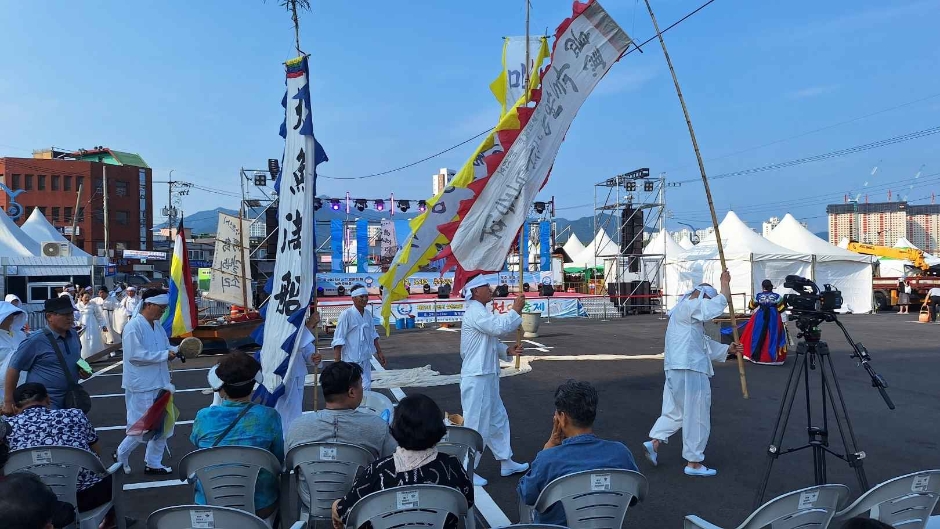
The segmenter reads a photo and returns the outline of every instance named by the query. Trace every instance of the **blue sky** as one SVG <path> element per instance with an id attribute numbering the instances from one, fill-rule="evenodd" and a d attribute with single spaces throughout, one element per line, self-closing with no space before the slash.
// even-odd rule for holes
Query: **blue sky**
<path id="1" fill-rule="evenodd" d="M 268 158 L 280 157 L 283 145 L 276 132 L 282 119 L 283 61 L 294 56 L 290 16 L 273 0 L 134 3 L 110 1 L 62 2 L 4 2 L 0 8 L 4 29 L 0 57 L 0 154 L 27 157 L 32 149 L 53 146 L 75 149 L 101 145 L 140 153 L 154 169 L 154 180 L 165 180 L 168 174 L 214 188 L 238 190 L 238 167 L 263 167 Z M 940 3 L 933 1 L 762 2 L 718 0 L 665 35 L 711 175 L 842 149 L 940 125 Z M 486 87 L 500 70 L 501 36 L 523 33 L 523 1 L 314 2 L 314 11 L 302 14 L 302 48 L 311 55 L 315 130 L 331 159 L 319 169 L 324 176 L 359 176 L 406 164 L 464 140 L 495 124 L 500 109 Z M 575 218 L 592 213 L 594 182 L 643 166 L 679 181 L 698 177 L 688 134 L 661 51 L 655 41 L 616 64 L 582 108 L 562 147 L 543 197 L 555 196 L 562 216 Z M 731 206 L 754 227 L 769 216 L 791 212 L 817 232 L 825 229 L 825 204 L 847 193 L 868 193 L 871 201 L 885 200 L 888 190 L 924 204 L 940 185 L 940 134 L 841 158 L 713 182 L 713 193 L 720 214 Z M 471 144 L 388 177 L 352 181 L 319 180 L 320 194 L 374 197 L 428 198 L 431 174 L 441 167 L 458 168 L 474 149 Z M 700 183 L 669 189 L 670 228 L 680 220 L 703 227 L 709 219 Z M 607 0 L 604 7 L 640 43 L 654 33 L 642 2 Z M 532 0 L 532 32 L 551 31 L 571 11 L 569 0 Z M 700 1 L 656 0 L 652 5 L 663 28 L 698 6 Z M 238 204 L 231 196 L 195 191 L 182 202 L 186 212 Z M 916 103 L 860 119 L 869 114 L 923 99 Z M 157 197 L 165 197 L 166 187 L 156 186 Z"/>

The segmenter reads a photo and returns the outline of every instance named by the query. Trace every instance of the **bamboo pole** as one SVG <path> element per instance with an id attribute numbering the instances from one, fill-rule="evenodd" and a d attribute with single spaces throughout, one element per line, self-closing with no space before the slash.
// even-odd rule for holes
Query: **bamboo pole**
<path id="1" fill-rule="evenodd" d="M 526 4 L 525 38 L 524 42 L 525 50 L 525 64 L 523 69 L 524 81 L 524 88 L 526 104 L 528 106 L 530 90 L 530 51 L 529 47 L 530 27 L 530 0 L 524 0 Z M 528 250 L 523 248 L 525 238 L 523 234 L 526 227 L 525 216 L 523 222 L 522 231 L 520 231 L 519 240 L 518 266 L 519 270 L 519 295 L 524 295 L 524 287 L 523 252 Z M 516 333 L 516 347 L 521 346 L 523 335 L 521 324 Z M 520 369 L 521 363 L 521 355 L 515 355 L 515 369 Z"/>
<path id="2" fill-rule="evenodd" d="M 319 366 L 320 362 L 315 362 L 314 367 L 313 403 L 313 407 L 314 411 L 318 411 L 318 386 Z M 313 337 L 314 355 L 317 355 L 318 348 L 319 320 L 318 323 L 313 330 Z M 315 298 L 313 304 L 312 313 L 309 317 L 317 315 L 318 305 L 318 298 Z"/>
<path id="3" fill-rule="evenodd" d="M 728 272 L 716 213 L 703 161 L 685 101 L 661 32 L 650 4 L 649 0 L 644 0 L 666 59 L 683 112 L 690 135 L 703 183 L 715 233 L 716 241 L 721 265 L 723 272 Z M 749 395 L 747 385 L 742 353 L 737 353 L 737 362 L 741 387 L 743 398 L 748 399 Z M 727 299 L 731 323 L 734 342 L 739 344 L 739 337 L 732 300 L 730 295 Z"/>

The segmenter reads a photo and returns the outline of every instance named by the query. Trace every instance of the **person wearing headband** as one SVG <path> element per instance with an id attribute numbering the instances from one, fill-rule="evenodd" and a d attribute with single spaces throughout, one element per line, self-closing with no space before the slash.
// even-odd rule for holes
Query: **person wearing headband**
<path id="1" fill-rule="evenodd" d="M 366 391 L 371 390 L 371 357 L 375 355 L 380 364 L 385 368 L 386 360 L 379 343 L 379 336 L 375 329 L 372 312 L 367 310 L 369 295 L 365 287 L 359 283 L 352 287 L 351 296 L 354 305 L 342 312 L 337 322 L 331 346 L 334 349 L 334 360 L 358 364 L 362 369 L 363 387 Z"/>
<path id="2" fill-rule="evenodd" d="M 166 290 L 150 289 L 144 294 L 139 312 L 125 326 L 123 332 L 123 373 L 122 387 L 125 391 L 127 426 L 133 426 L 154 404 L 160 391 L 164 389 L 172 391 L 168 363 L 177 357 L 177 348 L 171 345 L 160 320 L 167 308 L 169 298 Z M 147 443 L 145 458 L 145 474 L 158 475 L 171 475 L 172 469 L 163 465 L 162 460 L 169 435 L 151 438 Z M 131 473 L 129 458 L 134 449 L 145 442 L 141 435 L 127 435 L 113 455 L 114 459 L 122 464 L 126 473 Z"/>
<path id="3" fill-rule="evenodd" d="M 518 355 L 522 353 L 522 347 L 518 345 L 509 348 L 499 338 L 517 329 L 521 323 L 521 313 L 525 305 L 525 296 L 521 293 L 515 298 L 511 310 L 502 315 L 493 313 L 485 306 L 492 300 L 493 294 L 491 286 L 481 274 L 470 280 L 464 287 L 464 295 L 467 302 L 461 325 L 461 339 L 460 352 L 462 360 L 460 384 L 460 395 L 465 425 L 479 432 L 488 447 L 501 466 L 500 473 L 505 477 L 528 470 L 528 463 L 518 463 L 512 460 L 509 419 L 499 392 L 500 357 L 508 359 L 507 353 Z M 474 485 L 484 486 L 488 481 L 474 472 Z"/>
<path id="4" fill-rule="evenodd" d="M 115 310 L 119 305 L 113 293 L 110 293 L 106 287 L 102 286 L 98 290 L 98 295 L 90 300 L 100 308 L 106 323 L 107 331 L 103 333 L 104 342 L 108 344 L 120 343 L 120 337 L 115 328 Z"/>
<path id="5" fill-rule="evenodd" d="M 190 441 L 198 449 L 220 446 L 250 446 L 267 450 L 283 463 L 284 457 L 284 443 L 280 416 L 274 408 L 251 403 L 250 399 L 256 385 L 262 381 L 260 364 L 253 356 L 241 351 L 235 351 L 226 355 L 209 371 L 209 385 L 222 399 L 220 405 L 203 408 L 197 414 L 193 423 Z M 279 487 L 277 478 L 266 470 L 261 470 L 256 482 L 254 501 L 256 515 L 263 519 L 267 518 L 276 511 Z M 201 483 L 196 482 L 195 503 L 202 505 L 207 504 Z"/>
<path id="6" fill-rule="evenodd" d="M 664 357 L 665 381 L 661 415 L 655 423 L 649 434 L 650 440 L 643 444 L 646 457 L 654 466 L 658 465 L 658 447 L 680 429 L 682 430 L 683 456 L 688 462 L 684 469 L 685 475 L 706 477 L 716 475 L 717 471 L 704 465 L 704 452 L 710 433 L 710 411 L 711 397 L 710 378 L 714 373 L 712 361 L 724 361 L 729 353 L 739 354 L 742 349 L 739 343 L 724 345 L 713 340 L 705 334 L 704 324 L 723 314 L 727 306 L 727 299 L 730 295 L 730 274 L 726 269 L 721 275 L 721 294 L 711 285 L 702 283 L 683 297 L 670 312 L 666 331 Z"/>
<path id="7" fill-rule="evenodd" d="M 118 330 L 119 334 L 123 332 L 123 328 L 133 317 L 139 309 L 141 299 L 137 294 L 137 289 L 133 286 L 128 286 L 126 289 L 126 293 L 125 297 L 121 299 L 120 304 L 123 314 L 120 318 L 120 327 Z"/>

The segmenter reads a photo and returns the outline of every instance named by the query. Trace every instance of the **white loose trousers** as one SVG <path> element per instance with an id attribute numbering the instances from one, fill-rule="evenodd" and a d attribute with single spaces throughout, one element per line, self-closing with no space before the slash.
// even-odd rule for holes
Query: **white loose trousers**
<path id="1" fill-rule="evenodd" d="M 683 445 L 682 455 L 687 461 L 695 463 L 704 461 L 704 452 L 710 433 L 710 417 L 711 391 L 709 378 L 706 374 L 696 371 L 684 369 L 667 369 L 665 373 L 666 377 L 663 394 L 663 399 L 661 415 L 650 431 L 649 438 L 665 442 L 681 428 Z"/>
<path id="2" fill-rule="evenodd" d="M 133 391 L 125 390 L 127 428 L 129 428 L 140 419 L 154 403 L 160 390 L 142 391 Z M 145 463 L 147 467 L 159 469 L 163 468 L 162 457 L 166 448 L 168 435 L 152 439 L 146 443 Z M 140 435 L 127 435 L 117 449 L 118 461 L 127 462 L 132 452 L 141 444 L 145 442 Z"/>
<path id="3" fill-rule="evenodd" d="M 508 415 L 500 396 L 498 373 L 472 376 L 461 376 L 460 386 L 461 402 L 464 415 L 464 426 L 474 429 L 479 433 L 497 460 L 509 460 L 513 456 L 510 444 L 510 428 Z"/>

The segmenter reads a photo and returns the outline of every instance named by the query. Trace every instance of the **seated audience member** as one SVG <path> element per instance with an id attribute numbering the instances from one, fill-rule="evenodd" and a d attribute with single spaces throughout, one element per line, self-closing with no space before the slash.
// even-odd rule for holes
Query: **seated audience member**
<path id="1" fill-rule="evenodd" d="M 846 521 L 841 527 L 841 529 L 894 529 L 894 526 L 885 523 L 877 520 L 861 517 L 856 517 Z"/>
<path id="2" fill-rule="evenodd" d="M 431 398 L 417 393 L 402 399 L 396 409 L 390 432 L 399 445 L 392 456 L 377 460 L 361 471 L 347 494 L 333 504 L 333 524 L 336 529 L 345 527 L 350 509 L 357 501 L 369 494 L 393 487 L 421 484 L 435 484 L 454 488 L 465 496 L 469 506 L 473 506 L 473 486 L 461 462 L 451 455 L 439 453 L 436 446 L 446 433 L 442 411 Z M 454 517 L 449 515 L 444 529 L 456 529 L 459 521 Z"/>
<path id="3" fill-rule="evenodd" d="M 372 413 L 358 410 L 363 398 L 362 373 L 361 367 L 357 364 L 340 361 L 326 366 L 319 377 L 325 401 L 325 409 L 306 413 L 294 421 L 286 436 L 287 451 L 300 444 L 315 442 L 335 442 L 355 444 L 365 448 L 376 458 L 384 457 L 392 454 L 397 446 L 395 441 L 390 434 L 388 424 L 380 417 Z"/>
<path id="4" fill-rule="evenodd" d="M 12 430 L 7 437 L 10 451 L 53 445 L 75 447 L 92 453 L 100 457 L 97 435 L 95 429 L 82 411 L 78 409 L 51 409 L 51 399 L 45 387 L 39 383 L 25 383 L 14 390 L 14 404 L 16 415 L 6 418 Z M 112 479 L 110 475 L 102 479 L 90 470 L 82 469 L 78 476 L 77 500 L 79 512 L 84 512 L 98 507 L 110 501 L 112 489 Z M 113 509 L 102 526 L 107 527 L 113 525 Z"/>
<path id="5" fill-rule="evenodd" d="M 533 462 L 529 471 L 520 479 L 517 489 L 521 499 L 527 505 L 534 505 L 543 489 L 554 479 L 576 472 L 604 468 L 638 470 L 631 452 L 626 446 L 619 442 L 603 440 L 596 437 L 592 431 L 597 411 L 598 397 L 596 389 L 589 383 L 570 380 L 557 388 L 555 395 L 555 410 L 551 436 Z M 535 523 L 568 525 L 562 504 L 555 504 L 541 514 L 537 513 Z"/>
<path id="6" fill-rule="evenodd" d="M 0 481 L 0 527 L 7 529 L 54 529 L 69 526 L 75 522 L 75 512 L 70 504 L 60 501 L 50 487 L 43 483 L 37 475 L 27 472 L 17 472 Z"/>
<path id="7" fill-rule="evenodd" d="M 253 446 L 271 451 L 282 463 L 284 458 L 283 434 L 280 416 L 273 408 L 254 404 L 249 401 L 261 368 L 257 360 L 243 352 L 238 351 L 227 354 L 210 373 L 209 378 L 212 389 L 218 392 L 222 399 L 221 405 L 201 409 L 195 418 L 190 441 L 199 449 L 217 446 Z M 263 469 L 258 477 L 255 494 L 256 514 L 262 518 L 267 518 L 276 511 L 279 486 L 277 478 Z M 195 498 L 196 504 L 205 504 L 206 500 L 201 487 L 197 482 Z"/>

